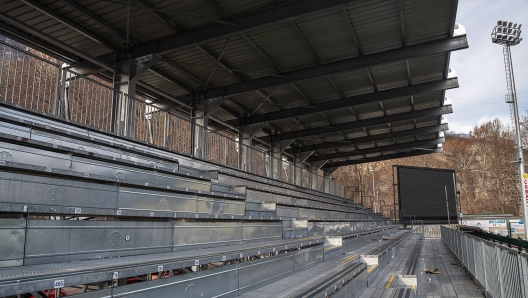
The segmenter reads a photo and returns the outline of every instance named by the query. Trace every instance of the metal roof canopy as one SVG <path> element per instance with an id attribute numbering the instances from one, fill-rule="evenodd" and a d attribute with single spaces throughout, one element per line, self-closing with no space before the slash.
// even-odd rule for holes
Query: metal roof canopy
<path id="1" fill-rule="evenodd" d="M 113 0 L 8 0 L 0 2 L 0 33 L 69 63 L 78 72 L 97 75 L 111 80 L 116 63 L 123 61 L 127 48 L 129 60 L 155 54 L 160 57 L 138 82 L 138 91 L 155 99 L 158 106 L 188 113 L 197 102 L 226 98 L 212 114 L 212 121 L 232 130 L 248 125 L 264 125 L 263 129 L 256 134 L 256 139 L 265 144 L 280 142 L 292 143 L 285 153 L 310 155 L 308 162 L 328 162 L 323 168 L 334 168 L 344 165 L 438 152 L 443 141 L 441 133 L 449 128 L 442 121 L 442 115 L 453 112 L 451 106 L 444 106 L 445 90 L 458 87 L 458 81 L 449 74 L 450 51 L 468 48 L 466 36 L 453 36 L 458 0 L 380 0 L 250 0 L 244 1 L 198 0 L 178 2 L 167 0 L 129 0 L 127 20 L 127 1 Z"/>

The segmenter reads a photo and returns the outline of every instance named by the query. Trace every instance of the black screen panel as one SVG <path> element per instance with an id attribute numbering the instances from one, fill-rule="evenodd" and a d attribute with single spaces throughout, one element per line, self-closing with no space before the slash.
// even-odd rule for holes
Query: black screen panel
<path id="1" fill-rule="evenodd" d="M 414 215 L 416 220 L 422 220 L 428 224 L 448 224 L 446 200 L 446 189 L 447 191 L 447 200 L 449 207 L 449 212 L 452 224 L 456 224 L 457 220 L 456 201 L 456 192 L 455 171 L 453 170 L 426 168 L 404 167 L 397 167 L 398 177 L 398 189 L 400 210 L 405 210 L 405 216 Z"/>

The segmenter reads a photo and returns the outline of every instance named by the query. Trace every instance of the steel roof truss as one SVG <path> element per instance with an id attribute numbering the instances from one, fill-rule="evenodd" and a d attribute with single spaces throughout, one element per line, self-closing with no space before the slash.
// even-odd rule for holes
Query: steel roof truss
<path id="1" fill-rule="evenodd" d="M 403 11 L 402 0 L 398 0 L 399 13 L 400 21 L 401 34 L 402 46 L 404 46 L 405 47 L 407 45 L 406 40 L 406 32 L 405 28 Z"/>
<path id="2" fill-rule="evenodd" d="M 223 68 L 227 71 L 232 74 L 236 77 L 241 81 L 246 81 L 246 78 L 239 73 L 235 71 L 232 70 L 232 68 L 220 59 L 219 61 L 218 59 L 218 65 Z M 208 49 L 204 46 L 197 46 L 196 48 L 200 50 L 205 54 L 215 61 L 219 58 L 218 57 Z"/>
<path id="3" fill-rule="evenodd" d="M 281 73 L 282 71 L 280 67 L 262 50 L 247 34 L 242 34 L 242 36 L 255 50 L 265 61 L 277 71 L 277 73 Z M 215 0 L 211 0 L 209 1 L 213 1 Z"/>
<path id="4" fill-rule="evenodd" d="M 80 33 L 86 37 L 96 42 L 105 46 L 110 49 L 114 49 L 115 47 L 111 42 L 94 33 L 89 31 L 85 28 L 61 15 L 56 12 L 55 11 L 36 1 L 21 0 L 19 1 L 23 3 L 58 21 Z"/>
<path id="5" fill-rule="evenodd" d="M 111 31 L 118 36 L 124 41 L 128 40 L 127 39 L 127 34 L 123 31 L 114 25 L 110 23 L 81 5 L 74 0 L 59 0 L 61 1 L 71 8 L 82 14 L 90 19 L 95 22 L 106 28 L 107 30 Z M 138 43 L 139 41 L 132 37 L 128 38 L 135 43 Z M 154 53 L 149 53 L 152 54 Z M 144 56 L 146 55 L 141 55 Z"/>
<path id="6" fill-rule="evenodd" d="M 291 20 L 290 23 L 297 35 L 301 41 L 304 45 L 306 49 L 312 56 L 319 66 L 320 63 L 321 65 L 321 60 L 319 56 L 317 54 L 304 35 L 300 30 L 293 20 Z"/>
<path id="7" fill-rule="evenodd" d="M 378 91 L 376 84 L 372 76 L 372 74 L 369 68 L 366 68 L 366 73 L 371 83 L 374 90 L 374 91 Z"/>
<path id="8" fill-rule="evenodd" d="M 89 61 L 112 72 L 115 70 L 98 59 L 84 53 L 66 44 L 61 41 L 49 36 L 29 25 L 13 18 L 5 14 L 0 14 L 0 20 L 15 26 L 61 49 L 67 52 L 71 53 Z"/>
<path id="9" fill-rule="evenodd" d="M 342 13 L 348 28 L 353 41 L 357 48 L 358 54 L 360 56 L 364 55 L 360 45 L 356 35 L 349 16 L 347 11 L 345 7 L 342 8 Z"/>
<path id="10" fill-rule="evenodd" d="M 213 24 L 175 36 L 170 36 L 146 43 L 135 48 L 133 56 L 142 56 L 154 53 L 163 55 L 213 41 L 249 32 L 258 29 L 272 26 L 278 24 L 287 22 L 315 13 L 338 9 L 351 4 L 366 2 L 365 0 L 328 0 L 324 1 L 316 0 L 303 0 L 299 1 L 293 1 L 270 9 L 231 19 L 231 23 L 236 24 L 231 26 Z"/>
<path id="11" fill-rule="evenodd" d="M 209 3 L 210 7 L 211 6 L 220 14 L 221 14 L 224 19 L 230 19 L 230 17 L 228 13 L 214 0 L 207 0 L 205 1 Z"/>
<path id="12" fill-rule="evenodd" d="M 307 106 L 293 108 L 262 114 L 256 114 L 249 118 L 231 120 L 229 123 L 235 126 L 266 122 L 319 113 L 327 111 L 336 110 L 389 99 L 442 90 L 454 88 L 458 88 L 458 79 L 451 79 L 397 88 L 381 91 L 355 96 L 329 101 L 317 103 Z"/>
<path id="13" fill-rule="evenodd" d="M 465 36 L 461 36 L 410 47 L 354 58 L 337 61 L 303 69 L 283 73 L 284 76 L 278 77 L 265 77 L 232 84 L 208 90 L 204 94 L 204 99 L 214 98 L 222 96 L 227 96 L 284 85 L 315 78 L 361 69 L 384 64 L 446 52 L 467 48 L 468 44 Z M 194 94 L 180 96 L 180 101 L 189 102 L 194 98 Z"/>
<path id="14" fill-rule="evenodd" d="M 435 133 L 448 130 L 448 125 L 446 124 L 432 126 L 405 130 L 381 134 L 376 135 L 372 135 L 361 137 L 338 141 L 321 143 L 317 144 L 304 146 L 297 149 L 298 152 L 314 151 L 323 150 L 334 148 L 345 147 L 357 144 L 372 142 L 382 141 L 383 140 L 394 139 L 411 135 L 419 135 L 424 134 Z M 287 151 L 291 154 L 293 152 Z"/>
<path id="15" fill-rule="evenodd" d="M 429 151 L 420 150 L 416 150 L 408 152 L 392 154 L 378 156 L 371 158 L 364 158 L 355 160 L 351 160 L 325 164 L 322 168 L 324 170 L 338 169 L 341 166 L 360 164 L 368 162 L 382 161 L 385 160 L 401 158 L 416 156 L 435 153 L 439 153 L 443 151 L 440 147 Z"/>
<path id="16" fill-rule="evenodd" d="M 203 81 L 184 69 L 180 66 L 173 62 L 168 60 L 168 59 L 163 58 L 159 61 L 164 63 L 185 75 L 195 82 L 196 84 L 200 85 L 204 85 L 204 83 Z"/>
<path id="17" fill-rule="evenodd" d="M 137 2 L 145 8 L 153 15 L 157 18 L 167 26 L 176 32 L 184 31 L 183 30 L 183 29 L 175 23 L 168 17 L 159 11 L 154 8 L 148 1 L 144 0 L 137 0 Z"/>
<path id="18" fill-rule="evenodd" d="M 445 141 L 445 138 L 439 138 L 435 139 L 429 140 L 416 141 L 401 143 L 385 146 L 378 146 L 366 149 L 354 150 L 356 151 L 340 152 L 336 153 L 317 156 L 310 159 L 310 161 L 332 160 L 334 159 L 347 158 L 360 156 L 368 154 L 397 150 L 412 148 L 418 148 L 420 147 L 436 145 Z"/>
<path id="19" fill-rule="evenodd" d="M 300 138 L 317 135 L 321 135 L 339 131 L 342 130 L 348 130 L 365 127 L 383 124 L 386 123 L 425 117 L 447 114 L 452 113 L 452 106 L 444 106 L 440 107 L 411 112 L 396 114 L 388 116 L 374 118 L 343 123 L 333 125 L 330 127 L 317 127 L 303 130 L 284 133 L 280 135 L 271 137 L 266 137 L 261 140 L 268 142 L 275 138 L 282 140 L 296 138 Z"/>
<path id="20" fill-rule="evenodd" d="M 80 58 L 76 57 L 72 57 L 73 55 L 67 51 L 53 44 L 46 42 L 42 42 L 42 40 L 21 30 L 7 24 L 0 22 L 0 32 L 5 36 L 14 40 L 22 41 L 25 45 L 31 46 L 30 47 L 42 52 L 50 56 L 66 62 L 73 63 Z M 94 65 L 93 63 L 89 63 L 90 65 Z M 100 67 L 96 66 L 95 67 L 100 69 Z"/>

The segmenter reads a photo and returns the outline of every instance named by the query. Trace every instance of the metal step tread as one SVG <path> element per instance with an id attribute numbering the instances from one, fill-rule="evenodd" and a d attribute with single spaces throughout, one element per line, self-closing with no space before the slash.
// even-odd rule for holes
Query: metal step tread
<path id="1" fill-rule="evenodd" d="M 115 272 L 122 278 L 198 265 L 260 255 L 267 253 L 272 253 L 288 249 L 308 247 L 318 245 L 322 247 L 324 240 L 320 237 L 313 237 L 291 239 L 226 246 L 214 248 L 210 248 L 173 252 L 94 260 L 13 267 L 0 269 L 0 296 L 6 295 L 22 285 L 26 290 L 31 283 L 44 283 L 49 282 L 51 286 L 42 288 L 53 288 L 53 281 L 59 279 L 64 281 L 64 286 L 92 283 L 105 280 L 111 280 Z"/>
<path id="2" fill-rule="evenodd" d="M 315 201 L 319 201 L 325 203 L 331 203 L 336 206 L 341 206 L 350 208 L 354 208 L 354 210 L 372 210 L 370 209 L 366 209 L 350 200 L 340 200 L 337 202 L 333 202 L 319 199 L 315 199 L 311 197 L 307 196 L 293 196 L 285 192 L 278 191 L 268 188 L 270 187 L 266 188 L 262 187 L 263 188 L 248 185 L 244 185 L 242 186 L 236 186 L 238 187 L 247 189 L 255 191 L 268 193 L 271 194 L 278 194 L 292 197 L 296 197 L 302 199 L 310 200 Z M 336 208 L 334 209 L 327 209 L 330 210 L 339 210 Z"/>
<path id="3" fill-rule="evenodd" d="M 324 236 L 339 237 L 347 238 L 352 237 L 356 237 L 369 234 L 375 233 L 381 231 L 394 229 L 400 227 L 402 227 L 398 225 L 391 225 L 389 226 L 385 226 L 381 228 L 378 228 L 363 230 L 348 231 L 340 232 L 335 233 L 323 234 Z"/>
<path id="4" fill-rule="evenodd" d="M 381 242 L 373 242 L 342 256 L 314 266 L 307 270 L 297 273 L 272 284 L 257 289 L 240 296 L 244 298 L 299 297 L 324 297 L 324 293 L 330 294 L 331 291 L 335 290 L 334 285 L 342 285 L 347 283 L 347 279 L 342 277 L 348 274 L 346 273 L 358 274 L 367 268 L 366 264 L 358 263 L 359 256 L 370 250 L 375 249 L 381 245 L 385 245 Z M 398 231 L 393 237 L 403 237 L 407 232 Z M 317 296 L 318 293 L 322 293 L 321 295 Z"/>
<path id="5" fill-rule="evenodd" d="M 0 120 L 6 120 L 13 123 L 21 124 L 39 128 L 48 131 L 61 134 L 70 137 L 99 143 L 106 146 L 112 146 L 119 149 L 134 152 L 139 154 L 167 160 L 168 161 L 174 161 L 160 154 L 155 154 L 146 150 L 141 150 L 132 146 L 120 144 L 119 141 L 140 147 L 143 147 L 147 149 L 152 148 L 166 152 L 167 154 L 180 155 L 193 159 L 202 160 L 207 163 L 211 162 L 182 153 L 178 152 L 174 152 L 161 147 L 131 139 L 117 134 L 99 129 L 92 128 L 87 126 L 53 116 L 41 113 L 13 104 L 1 101 L 0 104 Z M 280 187 L 287 188 L 306 193 L 335 200 L 344 200 L 341 197 L 304 188 L 262 177 L 266 180 L 270 180 L 267 184 L 277 183 Z M 112 142 L 100 140 L 90 136 L 90 132 L 94 135 L 105 135 L 111 138 L 115 138 L 118 142 Z M 229 173 L 238 173 L 236 169 L 221 172 Z M 71 128 L 71 131 L 65 128 Z M 203 171 L 205 173 L 210 171 Z"/>
<path id="6" fill-rule="evenodd" d="M 397 234 L 392 236 L 391 239 L 382 241 L 382 245 L 379 246 L 366 251 L 364 254 L 367 255 L 382 255 L 389 249 L 401 241 L 407 236 L 412 234 L 412 230 L 410 229 L 402 229 L 402 231 Z M 404 236 L 400 236 L 401 233 Z"/>
<path id="7" fill-rule="evenodd" d="M 172 168 L 157 166 L 152 163 L 137 162 L 126 159 L 111 156 L 74 148 L 58 145 L 36 140 L 29 139 L 0 132 L 0 141 L 13 143 L 19 145 L 28 146 L 44 150 L 68 154 L 72 156 L 76 156 L 99 160 L 111 163 L 134 167 L 168 174 L 188 178 L 193 178 L 199 180 L 206 181 L 210 183 L 211 179 L 203 175 L 199 175 L 179 170 L 179 166 Z M 176 160 L 171 162 L 178 165 L 178 161 Z"/>
<path id="8" fill-rule="evenodd" d="M 126 166 L 132 166 L 136 168 L 141 168 L 183 177 L 190 177 L 209 182 L 216 179 L 209 179 L 212 173 L 205 171 L 202 173 L 196 174 L 185 167 L 169 168 L 153 165 L 158 162 L 154 159 L 152 163 L 148 158 L 142 162 L 130 160 L 126 153 L 124 156 L 121 151 L 116 155 L 120 157 L 96 153 L 71 147 L 58 145 L 47 142 L 29 139 L 29 134 L 25 137 L 0 133 L 0 138 L 6 141 L 20 145 L 35 147 L 54 152 L 66 153 L 75 156 L 109 162 L 112 164 L 120 164 Z M 313 196 L 305 195 L 300 194 L 300 198 L 330 203 L 334 200 L 319 198 L 313 198 Z M 152 155 L 152 152 L 139 152 L 144 156 Z M 100 141 L 92 138 L 89 142 L 96 144 Z M 71 132 L 67 132 L 67 138 L 74 138 Z M 103 144 L 103 145 L 113 147 L 115 143 Z M 337 203 L 339 205 L 349 207 L 349 205 Z M 39 125 L 31 123 L 31 127 Z M 172 163 L 178 161 L 175 159 L 170 161 Z M 271 181 L 263 180 L 266 183 L 273 182 Z M 44 127 L 49 130 L 52 129 L 47 126 Z M 161 155 L 155 157 L 160 160 Z M 230 194 L 237 195 L 235 191 Z M 118 148 L 120 151 L 124 148 Z M 237 176 L 243 177 L 237 173 Z M 343 202 L 343 199 L 338 200 Z M 229 192 L 224 192 L 228 194 Z M 290 195 L 285 193 L 285 195 Z M 357 207 L 352 207 L 356 209 Z"/>
<path id="9" fill-rule="evenodd" d="M 0 165 L 2 169 L 16 171 L 33 172 L 39 174 L 45 173 L 47 175 L 53 174 L 67 178 L 80 179 L 78 178 L 89 180 L 92 182 L 109 183 L 118 183 L 125 185 L 138 186 L 184 193 L 199 194 L 209 196 L 218 196 L 224 198 L 236 199 L 241 200 L 245 199 L 243 195 L 234 192 L 228 194 L 225 192 L 217 192 L 203 191 L 177 187 L 170 187 L 163 185 L 151 185 L 139 182 L 127 181 L 122 181 L 117 178 L 97 175 L 93 175 L 89 173 L 76 172 L 72 171 L 21 163 L 9 161 L 0 161 Z M 226 196 L 221 196 L 218 194 L 223 194 L 226 193 Z"/>

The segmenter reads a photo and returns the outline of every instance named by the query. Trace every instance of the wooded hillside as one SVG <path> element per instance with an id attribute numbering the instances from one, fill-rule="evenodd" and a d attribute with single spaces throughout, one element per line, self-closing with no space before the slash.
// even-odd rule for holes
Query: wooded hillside
<path id="1" fill-rule="evenodd" d="M 335 179 L 346 186 L 346 197 L 353 198 L 356 202 L 360 202 L 363 195 L 363 203 L 368 207 L 372 207 L 372 174 L 375 181 L 375 191 L 378 195 L 381 209 L 387 217 L 390 212 L 388 205 L 392 205 L 395 198 L 393 190 L 393 166 L 398 165 L 452 169 L 456 169 L 457 187 L 461 194 L 462 213 L 476 214 L 493 213 L 511 213 L 515 215 L 520 215 L 521 207 L 517 168 L 518 164 L 513 162 L 516 158 L 514 132 L 510 126 L 496 119 L 476 126 L 469 134 L 460 134 L 446 133 L 446 141 L 443 146 L 444 152 L 407 158 L 362 164 L 339 168 L 334 175 Z M 523 116 L 522 125 L 523 144 L 527 144 L 528 136 L 528 116 Z"/>

